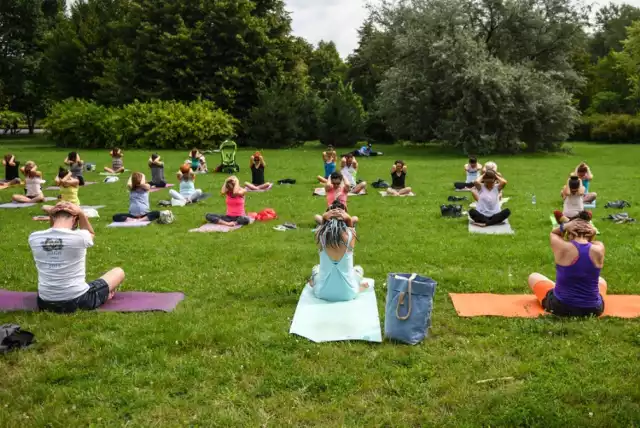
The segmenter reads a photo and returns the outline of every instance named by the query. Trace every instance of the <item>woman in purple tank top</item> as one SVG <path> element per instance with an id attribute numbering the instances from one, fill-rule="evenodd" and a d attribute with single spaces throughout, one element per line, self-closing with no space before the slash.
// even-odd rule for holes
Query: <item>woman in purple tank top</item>
<path id="1" fill-rule="evenodd" d="M 597 232 L 588 220 L 589 216 L 587 212 L 581 212 L 578 218 L 555 229 L 551 232 L 550 241 L 556 264 L 556 283 L 538 273 L 531 274 L 529 278 L 529 285 L 532 290 L 545 310 L 558 316 L 580 317 L 587 316 L 600 316 L 604 311 L 604 297 L 607 291 L 607 284 L 600 274 L 604 261 L 605 248 L 601 242 L 593 242 Z"/>

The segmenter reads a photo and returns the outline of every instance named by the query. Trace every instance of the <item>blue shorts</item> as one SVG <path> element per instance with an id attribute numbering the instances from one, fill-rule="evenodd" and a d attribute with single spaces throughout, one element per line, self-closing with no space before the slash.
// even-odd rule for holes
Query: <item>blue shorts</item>
<path id="1" fill-rule="evenodd" d="M 325 173 L 324 176 L 327 180 L 331 174 L 335 171 L 336 167 L 336 163 L 334 162 L 330 163 L 325 163 L 324 165 L 324 169 Z"/>

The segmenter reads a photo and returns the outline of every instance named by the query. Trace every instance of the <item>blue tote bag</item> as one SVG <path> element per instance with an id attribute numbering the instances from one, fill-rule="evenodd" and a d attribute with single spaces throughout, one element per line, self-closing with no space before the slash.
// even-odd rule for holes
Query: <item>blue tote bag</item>
<path id="1" fill-rule="evenodd" d="M 428 335 L 428 330 L 431 325 L 431 316 L 433 305 L 433 299 L 437 284 L 433 279 L 415 274 L 401 274 L 389 273 L 387 279 L 387 291 L 385 325 L 385 335 L 388 339 L 413 345 L 420 343 Z"/>

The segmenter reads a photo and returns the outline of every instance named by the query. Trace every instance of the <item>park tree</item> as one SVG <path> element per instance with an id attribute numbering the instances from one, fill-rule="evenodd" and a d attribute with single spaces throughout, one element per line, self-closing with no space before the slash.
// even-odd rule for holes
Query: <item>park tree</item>
<path id="1" fill-rule="evenodd" d="M 385 2 L 378 12 L 377 23 L 394 36 L 395 64 L 387 72 L 380 86 L 380 94 L 376 102 L 379 113 L 385 118 L 395 137 L 421 141 L 438 139 L 467 151 L 486 153 L 497 151 L 512 152 L 524 148 L 531 150 L 552 149 L 572 130 L 576 117 L 569 90 L 582 82 L 571 66 L 571 51 L 578 42 L 583 16 L 581 11 L 572 9 L 570 3 L 559 0 L 536 0 L 533 5 L 523 2 L 414 0 L 392 4 Z M 555 116 L 560 119 L 546 126 L 544 122 Z"/>
<path id="2" fill-rule="evenodd" d="M 0 2 L 0 105 L 20 113 L 24 114 L 31 134 L 34 128 L 36 119 L 43 116 L 49 96 L 50 78 L 44 66 L 45 62 L 43 53 L 46 35 L 58 24 L 65 3 L 60 0 L 13 0 Z"/>
<path id="3" fill-rule="evenodd" d="M 319 132 L 320 140 L 323 144 L 327 145 L 331 144 L 335 147 L 350 147 L 354 145 L 364 137 L 365 126 L 366 122 L 366 114 L 360 96 L 355 93 L 351 84 L 344 84 L 340 81 L 336 90 L 332 92 L 323 107 L 320 116 Z"/>
<path id="4" fill-rule="evenodd" d="M 591 54 L 592 62 L 596 62 L 601 58 L 605 57 L 612 51 L 621 51 L 623 47 L 623 42 L 627 36 L 626 29 L 635 21 L 640 20 L 640 8 L 635 7 L 628 4 L 620 4 L 610 3 L 597 11 L 595 21 L 595 30 L 589 42 L 589 49 Z"/>
<path id="5" fill-rule="evenodd" d="M 327 98 L 334 91 L 338 88 L 339 83 L 343 82 L 346 76 L 347 66 L 341 58 L 334 42 L 330 42 L 320 41 L 318 45 L 313 51 L 309 59 L 308 68 L 311 88 L 319 92 L 323 98 Z"/>

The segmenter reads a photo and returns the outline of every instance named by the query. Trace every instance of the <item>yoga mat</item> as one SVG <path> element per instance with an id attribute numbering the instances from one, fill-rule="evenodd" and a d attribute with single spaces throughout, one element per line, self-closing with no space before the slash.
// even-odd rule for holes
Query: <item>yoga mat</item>
<path id="1" fill-rule="evenodd" d="M 149 193 L 152 193 L 167 189 L 175 186 L 173 185 L 175 184 L 168 184 L 164 187 L 154 187 L 149 190 Z"/>
<path id="2" fill-rule="evenodd" d="M 299 335 L 317 343 L 321 342 L 357 340 L 382 343 L 382 336 L 373 279 L 365 279 L 370 285 L 369 289 L 360 293 L 355 300 L 344 302 L 329 302 L 316 298 L 311 287 L 307 284 L 303 290 L 294 315 L 289 333 Z"/>
<path id="3" fill-rule="evenodd" d="M 117 176 L 123 173 L 112 173 L 111 173 L 104 171 L 102 172 L 100 172 L 99 175 L 106 176 Z M 129 172 L 129 170 L 127 169 L 125 169 L 124 172 Z"/>
<path id="4" fill-rule="evenodd" d="M 106 227 L 111 228 L 129 228 L 144 227 L 149 225 L 152 223 L 149 221 L 133 221 L 129 222 L 113 222 Z"/>
<path id="5" fill-rule="evenodd" d="M 92 209 L 97 210 L 106 207 L 105 205 L 98 205 L 94 206 L 88 205 L 81 205 L 80 208 L 84 210 L 85 209 Z"/>
<path id="6" fill-rule="evenodd" d="M 516 233 L 511 227 L 507 219 L 503 224 L 484 227 L 480 227 L 473 224 L 471 219 L 469 217 L 469 233 L 481 234 L 492 235 L 512 235 Z"/>
<path id="7" fill-rule="evenodd" d="M 455 192 L 470 192 L 474 189 L 470 188 L 467 188 L 463 189 L 454 189 Z"/>
<path id="8" fill-rule="evenodd" d="M 596 207 L 596 201 L 591 202 L 593 203 L 584 203 L 584 208 L 587 209 L 595 209 Z"/>
<path id="9" fill-rule="evenodd" d="M 179 302 L 184 299 L 184 294 L 179 292 L 167 293 L 125 292 L 116 292 L 114 298 L 107 302 L 97 310 L 107 312 L 134 312 L 157 311 L 171 312 L 175 309 Z M 33 292 L 17 292 L 0 289 L 0 312 L 21 311 L 37 311 L 37 293 Z"/>
<path id="10" fill-rule="evenodd" d="M 392 195 L 385 191 L 379 191 L 380 195 L 384 197 L 391 197 L 389 196 L 398 197 L 415 197 L 416 195 L 412 192 L 408 194 L 402 195 Z"/>
<path id="11" fill-rule="evenodd" d="M 550 215 L 551 225 L 552 223 L 552 229 L 554 229 L 559 226 L 556 220 L 554 215 Z M 595 229 L 597 234 L 599 235 L 600 233 L 599 229 L 593 224 L 593 221 L 590 222 L 590 223 L 594 228 Z"/>
<path id="12" fill-rule="evenodd" d="M 24 208 L 31 207 L 36 205 L 36 203 L 23 203 L 9 202 L 11 203 L 0 204 L 0 209 L 22 208 Z"/>
<path id="13" fill-rule="evenodd" d="M 273 188 L 273 184 L 271 184 L 268 188 L 260 190 L 252 190 L 246 187 L 244 189 L 248 192 L 266 192 L 272 189 Z"/>
<path id="14" fill-rule="evenodd" d="M 60 190 L 60 187 L 58 186 L 50 186 L 45 189 L 46 190 Z M 85 182 L 84 187 L 95 184 L 98 184 L 95 182 Z M 79 186 L 82 187 L 84 186 Z"/>
<path id="15" fill-rule="evenodd" d="M 487 316 L 515 317 L 520 318 L 534 318 L 544 315 L 548 315 L 541 306 L 534 295 L 502 295 L 485 293 L 463 294 L 450 293 L 449 295 L 459 316 L 464 317 Z M 605 313 L 601 316 L 624 318 L 635 318 L 640 317 L 640 295 L 606 295 L 605 300 Z"/>
<path id="16" fill-rule="evenodd" d="M 500 200 L 500 207 L 508 202 L 509 202 L 510 198 L 502 198 L 504 199 Z M 477 202 L 473 202 L 470 204 L 470 208 L 476 208 L 477 206 Z"/>
<path id="17" fill-rule="evenodd" d="M 208 223 L 201 226 L 201 227 L 189 230 L 189 232 L 196 232 L 203 233 L 218 232 L 225 233 L 234 231 L 242 227 L 241 225 L 237 225 L 232 227 L 216 224 Z"/>
<path id="18" fill-rule="evenodd" d="M 313 194 L 315 196 L 326 196 L 326 192 L 324 188 L 315 188 Z M 349 192 L 348 196 L 358 196 L 365 195 L 367 194 L 366 189 L 364 189 L 359 193 L 355 193 Z"/>

